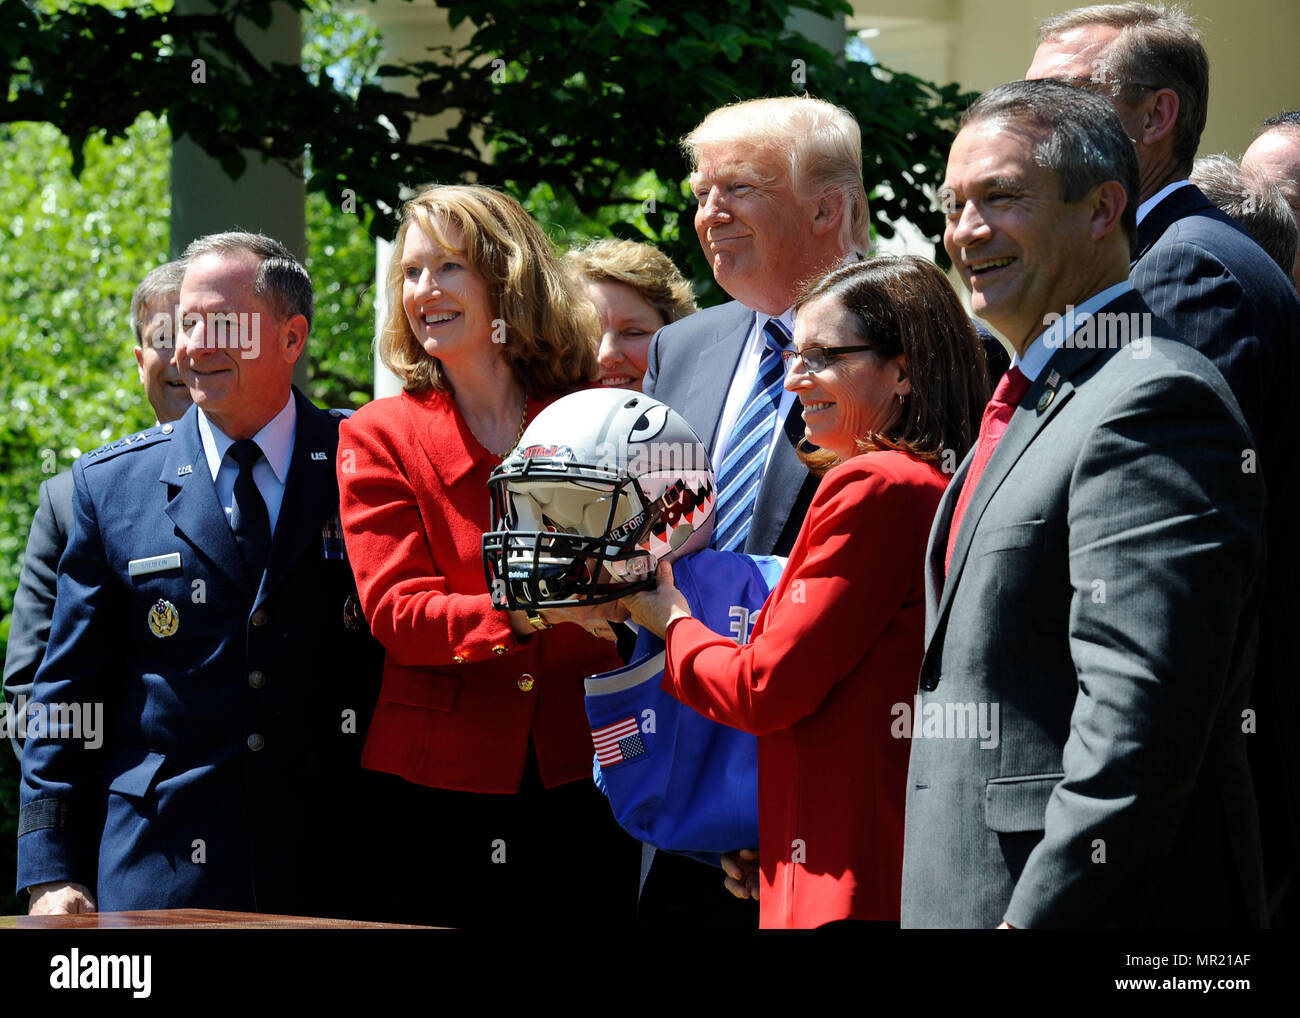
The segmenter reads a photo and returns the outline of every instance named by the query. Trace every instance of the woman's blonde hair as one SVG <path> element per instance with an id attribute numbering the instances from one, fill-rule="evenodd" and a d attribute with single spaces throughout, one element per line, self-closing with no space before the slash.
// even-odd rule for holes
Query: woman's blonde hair
<path id="1" fill-rule="evenodd" d="M 564 256 L 564 266 L 578 283 L 612 281 L 630 285 L 662 318 L 665 324 L 670 324 L 695 312 L 697 307 L 690 285 L 672 261 L 652 244 L 606 238 L 572 250 Z"/>
<path id="2" fill-rule="evenodd" d="M 432 185 L 405 203 L 387 278 L 388 314 L 376 342 L 381 361 L 402 380 L 406 392 L 449 388 L 438 359 L 428 354 L 411 330 L 402 301 L 404 276 L 401 253 L 409 228 L 416 227 L 441 246 L 464 257 L 470 269 L 485 280 L 502 355 L 517 381 L 534 397 L 571 391 L 595 377 L 599 322 L 592 304 L 575 293 L 562 270 L 550 243 L 537 224 L 513 198 L 491 188 L 474 185 Z M 449 244 L 448 225 L 460 232 L 460 246 Z"/>

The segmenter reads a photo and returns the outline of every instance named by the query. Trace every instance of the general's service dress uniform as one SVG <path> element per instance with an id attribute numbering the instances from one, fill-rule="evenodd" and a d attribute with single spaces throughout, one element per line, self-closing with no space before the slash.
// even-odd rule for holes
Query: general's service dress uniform
<path id="1" fill-rule="evenodd" d="M 47 657 L 35 680 L 35 700 L 47 705 L 103 705 L 99 745 L 64 728 L 29 733 L 24 759 L 17 885 L 70 880 L 93 888 L 101 911 L 185 907 L 325 915 L 363 915 L 368 909 L 357 889 L 366 820 L 358 760 L 377 689 L 381 652 L 363 625 L 341 536 L 335 462 L 340 411 L 320 411 L 294 389 L 296 424 L 282 501 L 263 575 L 247 576 L 202 447 L 197 407 L 176 424 L 152 428 L 82 457 L 74 467 L 74 527 L 59 574 L 57 607 Z"/>

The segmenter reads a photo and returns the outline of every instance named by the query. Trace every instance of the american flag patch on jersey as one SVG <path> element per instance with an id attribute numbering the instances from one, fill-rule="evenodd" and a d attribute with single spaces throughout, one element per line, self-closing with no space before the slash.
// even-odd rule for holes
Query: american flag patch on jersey
<path id="1" fill-rule="evenodd" d="M 646 749 L 637 724 L 634 718 L 630 717 L 591 732 L 598 763 L 604 767 L 625 761 L 644 754 Z"/>

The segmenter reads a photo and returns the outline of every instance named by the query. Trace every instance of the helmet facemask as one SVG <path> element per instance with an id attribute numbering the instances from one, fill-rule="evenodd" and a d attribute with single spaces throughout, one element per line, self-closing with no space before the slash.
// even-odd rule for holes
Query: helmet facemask
<path id="1" fill-rule="evenodd" d="M 489 481 L 492 529 L 482 537 L 484 569 L 493 604 L 498 609 L 530 610 L 604 603 L 653 586 L 659 561 L 706 547 L 714 523 L 715 481 L 707 449 L 682 417 L 665 404 L 643 394 L 617 389 L 589 389 L 566 395 L 542 411 L 529 426 L 516 449 L 493 472 Z"/>
<path id="2" fill-rule="evenodd" d="M 600 480 L 590 477 L 532 475 L 529 479 L 494 476 L 489 485 L 492 495 L 492 531 L 484 535 L 483 550 L 494 605 L 499 608 L 534 609 L 605 603 L 653 586 L 658 561 L 688 541 L 713 510 L 715 496 L 710 473 L 701 470 L 688 477 L 681 473 Z M 642 485 L 661 488 L 651 496 Z"/>

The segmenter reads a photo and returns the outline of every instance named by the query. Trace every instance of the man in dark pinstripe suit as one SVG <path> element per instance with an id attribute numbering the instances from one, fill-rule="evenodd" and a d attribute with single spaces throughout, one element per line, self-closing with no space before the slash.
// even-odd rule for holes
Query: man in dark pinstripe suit
<path id="1" fill-rule="evenodd" d="M 1266 521 L 1268 583 L 1264 602 L 1253 707 L 1257 734 L 1251 746 L 1275 924 L 1284 918 L 1277 910 L 1294 885 L 1300 866 L 1300 760 L 1290 728 L 1299 706 L 1291 673 L 1300 645 L 1292 618 L 1298 605 L 1294 576 L 1300 564 L 1300 544 L 1285 517 L 1296 508 L 1299 461 L 1291 408 L 1300 394 L 1300 300 L 1287 276 L 1252 239 L 1187 180 L 1206 120 L 1209 85 L 1208 59 L 1193 19 L 1181 10 L 1144 2 L 1080 8 L 1045 20 L 1039 27 L 1040 43 L 1026 77 L 1060 79 L 1108 97 L 1137 148 L 1141 187 L 1137 237 L 1130 277 L 1135 288 L 1176 337 L 1196 348 L 1215 364 L 1229 384 L 1255 437 L 1258 458 L 1243 461 L 1243 469 L 1263 472 L 1270 504 Z"/>

